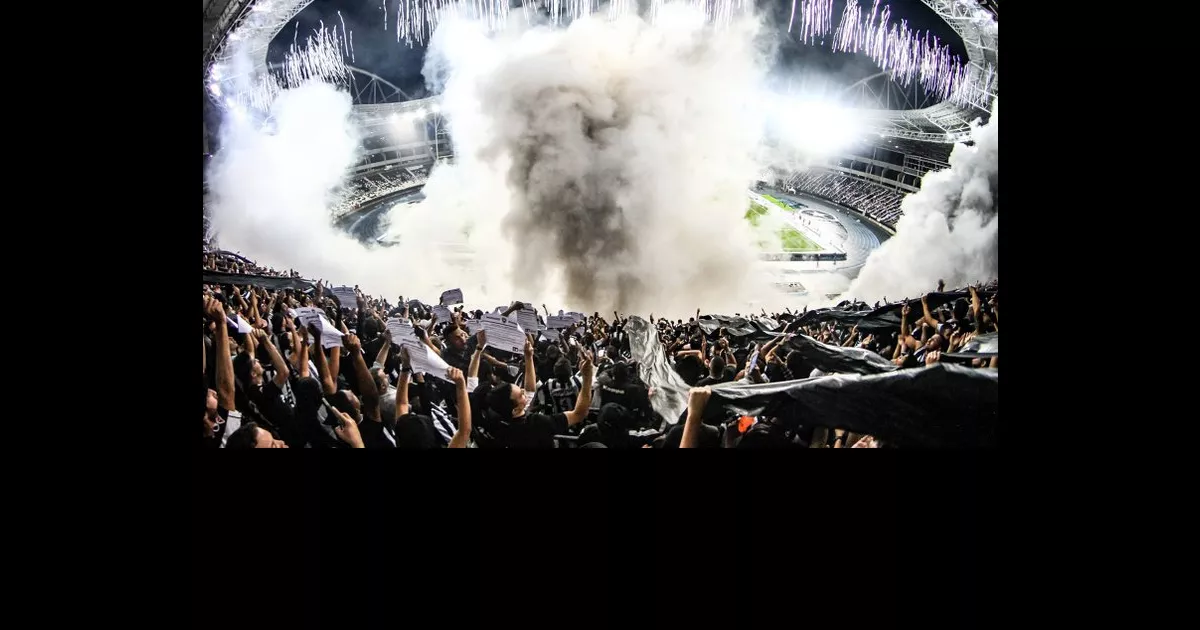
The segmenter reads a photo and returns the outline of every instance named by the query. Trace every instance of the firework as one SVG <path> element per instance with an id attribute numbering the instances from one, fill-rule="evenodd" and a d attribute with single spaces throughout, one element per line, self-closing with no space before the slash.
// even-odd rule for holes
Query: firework
<path id="1" fill-rule="evenodd" d="M 867 14 L 857 0 L 848 0 L 835 31 L 832 0 L 793 0 L 788 26 L 788 32 L 796 31 L 801 41 L 810 45 L 822 43 L 831 35 L 831 47 L 837 52 L 860 53 L 869 57 L 894 80 L 906 87 L 916 80 L 927 93 L 961 104 L 984 104 L 994 87 L 995 71 L 990 65 L 976 74 L 935 37 L 912 31 L 904 20 L 893 21 L 890 7 L 875 0 Z M 395 10 L 397 39 L 411 45 L 427 42 L 441 19 L 448 14 L 462 15 L 483 21 L 493 31 L 507 25 L 511 4 L 505 0 L 399 0 Z M 532 13 L 541 10 L 552 25 L 558 26 L 594 13 L 602 7 L 600 0 L 546 0 L 541 5 L 525 2 L 520 5 L 526 19 L 533 18 Z M 719 27 L 726 26 L 734 19 L 753 10 L 752 0 L 684 0 L 688 4 L 703 10 L 710 22 Z M 607 18 L 612 19 L 639 13 L 636 0 L 611 0 L 607 5 Z M 652 22 L 657 20 L 665 0 L 650 0 L 645 15 Z M 384 21 L 387 29 L 387 4 L 384 0 Z"/>

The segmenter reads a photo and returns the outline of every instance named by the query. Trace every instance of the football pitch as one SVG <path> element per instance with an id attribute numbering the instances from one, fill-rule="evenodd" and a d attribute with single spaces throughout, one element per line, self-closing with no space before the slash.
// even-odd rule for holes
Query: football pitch
<path id="1" fill-rule="evenodd" d="M 798 230 L 790 226 L 786 226 L 779 229 L 779 235 L 783 252 L 811 252 L 822 251 L 822 247 L 818 245 Z M 745 217 L 753 226 L 757 226 L 762 217 L 768 212 L 768 208 L 752 201 Z M 762 242 L 759 246 L 765 249 L 775 249 L 772 243 Z M 786 208 L 789 212 L 793 210 Z M 775 200 L 768 197 L 771 201 Z"/>

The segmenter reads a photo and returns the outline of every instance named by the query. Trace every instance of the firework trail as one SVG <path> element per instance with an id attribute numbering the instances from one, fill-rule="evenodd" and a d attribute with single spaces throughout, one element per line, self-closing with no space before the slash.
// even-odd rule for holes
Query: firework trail
<path id="1" fill-rule="evenodd" d="M 801 42 L 814 46 L 831 35 L 833 51 L 866 54 L 894 80 L 907 88 L 915 80 L 931 95 L 960 104 L 978 104 L 987 101 L 995 83 L 995 69 L 989 65 L 975 78 L 965 64 L 934 36 L 912 31 L 905 20 L 893 21 L 890 7 L 875 0 L 867 13 L 857 0 L 848 0 L 835 31 L 832 0 L 793 0 L 787 32 L 797 31 Z M 399 0 L 396 9 L 397 42 L 403 40 L 409 45 L 427 42 L 441 19 L 449 14 L 481 20 L 492 31 L 506 26 L 511 4 L 504 0 Z M 601 9 L 600 0 L 547 0 L 540 5 L 522 2 L 521 8 L 527 21 L 538 11 L 545 11 L 549 24 L 561 26 Z M 719 27 L 727 27 L 732 20 L 753 10 L 752 0 L 684 0 L 684 4 L 703 11 L 708 21 Z M 607 10 L 609 20 L 639 13 L 637 0 L 610 0 Z M 645 13 L 648 22 L 655 23 L 666 0 L 650 0 Z M 386 30 L 387 12 L 385 0 L 384 17 Z"/>
<path id="2" fill-rule="evenodd" d="M 886 5 L 880 9 L 880 0 L 874 0 L 869 13 L 865 15 L 857 0 L 848 0 L 833 38 L 833 50 L 840 52 L 860 53 L 868 56 L 897 83 L 907 88 L 915 79 L 927 93 L 961 104 L 978 103 L 984 95 L 993 89 L 995 77 L 994 68 L 988 65 L 981 80 L 973 82 L 969 69 L 949 48 L 927 32 L 916 33 L 909 29 L 906 20 L 892 21 L 890 7 Z"/>

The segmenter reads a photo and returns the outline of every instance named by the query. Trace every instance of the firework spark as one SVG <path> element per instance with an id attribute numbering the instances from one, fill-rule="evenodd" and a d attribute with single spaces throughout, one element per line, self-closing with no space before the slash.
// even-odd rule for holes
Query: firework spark
<path id="1" fill-rule="evenodd" d="M 834 29 L 833 0 L 793 0 L 787 32 L 797 31 L 800 40 L 809 45 L 823 44 L 829 38 L 834 51 L 864 54 L 890 74 L 892 79 L 907 88 L 915 80 L 931 95 L 960 104 L 980 104 L 994 90 L 995 70 L 990 65 L 977 76 L 969 72 L 969 67 L 935 37 L 911 30 L 905 20 L 893 21 L 889 5 L 880 6 L 880 0 L 874 0 L 869 12 L 865 14 L 858 0 L 848 0 L 836 29 Z M 395 13 L 397 40 L 412 45 L 426 43 L 442 17 L 451 14 L 479 19 L 492 31 L 505 27 L 511 8 L 507 0 L 398 0 Z M 560 26 L 601 10 L 601 0 L 546 0 L 540 4 L 525 2 L 520 5 L 526 19 L 532 18 L 534 12 L 543 12 L 551 25 Z M 727 26 L 731 20 L 753 11 L 753 0 L 683 0 L 687 4 L 702 9 L 711 23 L 719 27 Z M 609 19 L 639 14 L 639 3 L 634 0 L 609 0 L 606 13 Z M 655 22 L 666 0 L 650 0 L 644 14 L 650 22 Z M 387 29 L 387 4 L 384 0 L 384 22 Z"/>

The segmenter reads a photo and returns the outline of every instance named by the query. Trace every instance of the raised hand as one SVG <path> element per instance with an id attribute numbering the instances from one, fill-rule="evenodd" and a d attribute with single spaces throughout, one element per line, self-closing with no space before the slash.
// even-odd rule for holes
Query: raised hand
<path id="1" fill-rule="evenodd" d="M 940 361 L 941 351 L 928 351 L 925 356 L 925 366 L 932 366 Z"/>
<path id="2" fill-rule="evenodd" d="M 466 385 L 466 380 L 462 371 L 451 366 L 447 371 L 447 376 L 456 386 L 465 387 Z"/>
<path id="3" fill-rule="evenodd" d="M 344 340 L 344 346 L 349 350 L 361 350 L 361 343 L 357 335 L 353 334 L 346 334 Z"/>
<path id="4" fill-rule="evenodd" d="M 339 426 L 334 427 L 334 431 L 338 438 L 355 448 L 365 448 L 357 425 L 354 420 L 344 413 L 333 407 L 329 407 L 330 411 L 338 416 L 340 420 Z"/>
<path id="5" fill-rule="evenodd" d="M 211 297 L 207 297 L 205 305 L 205 314 L 210 320 L 219 324 L 225 321 L 225 314 L 224 305 L 218 299 Z"/>
<path id="6" fill-rule="evenodd" d="M 689 391 L 688 410 L 688 414 L 697 416 L 701 415 L 711 395 L 711 388 L 707 387 L 694 387 Z"/>
<path id="7" fill-rule="evenodd" d="M 582 373 L 587 369 L 592 367 L 593 363 L 593 356 L 591 352 L 585 350 L 580 352 L 579 369 Z"/>
<path id="8" fill-rule="evenodd" d="M 402 366 L 405 370 L 411 370 L 411 362 L 408 347 L 401 347 L 400 355 Z"/>

